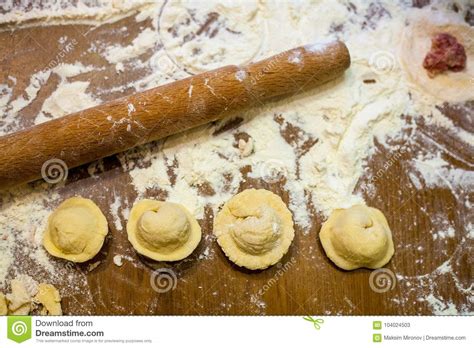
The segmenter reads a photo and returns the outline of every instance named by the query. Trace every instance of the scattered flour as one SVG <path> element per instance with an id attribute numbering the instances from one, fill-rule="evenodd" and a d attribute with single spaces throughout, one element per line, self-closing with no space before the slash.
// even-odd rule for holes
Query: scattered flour
<path id="1" fill-rule="evenodd" d="M 91 6 L 80 3 L 62 8 L 48 3 L 43 7 L 17 8 L 0 15 L 0 23 L 20 23 L 33 26 L 35 20 L 44 20 L 43 24 L 82 23 L 98 24 L 113 21 L 136 13 L 136 22 L 151 20 L 150 26 L 145 28 L 127 45 L 91 42 L 89 51 L 98 53 L 121 74 L 126 68 L 146 69 L 147 74 L 124 85 L 102 90 L 103 95 L 127 89 L 137 92 L 227 64 L 240 65 L 267 57 L 296 46 L 305 45 L 305 49 L 315 52 L 322 50 L 328 42 L 337 38 L 346 41 L 351 54 L 352 65 L 344 76 L 313 91 L 240 114 L 241 121 L 234 131 L 249 136 L 250 141 L 238 142 L 231 131 L 221 131 L 229 120 L 224 120 L 167 138 L 154 149 L 145 147 L 118 155 L 124 170 L 128 171 L 138 199 L 145 198 L 149 189 L 159 189 L 166 194 L 168 200 L 185 204 L 197 218 L 203 218 L 207 206 L 214 212 L 239 190 L 241 184 L 246 178 L 269 183 L 281 182 L 289 197 L 289 206 L 299 229 L 306 234 L 312 226 L 314 215 L 306 208 L 309 204 L 319 213 L 326 216 L 334 209 L 364 202 L 362 196 L 354 192 L 367 160 L 374 151 L 374 138 L 383 143 L 387 138 L 398 134 L 404 125 L 401 114 L 432 115 L 427 121 L 454 131 L 462 141 L 472 145 L 472 135 L 457 128 L 434 107 L 440 102 L 424 96 L 408 83 L 396 59 L 398 43 L 408 15 L 429 16 L 432 8 L 408 9 L 401 3 L 381 1 L 385 10 L 377 23 L 369 21 L 363 16 L 371 11 L 369 2 L 353 0 L 357 13 L 343 1 L 297 2 L 255 2 L 244 5 L 228 2 L 169 2 L 163 7 L 154 1 L 100 1 Z M 58 264 L 47 256 L 41 246 L 41 232 L 51 208 L 60 197 L 54 189 L 25 189 L 1 196 L 0 233 L 0 281 L 28 271 L 26 267 L 13 265 L 18 255 L 31 259 L 52 278 L 59 277 Z M 36 124 L 98 104 L 103 99 L 89 91 L 91 82 L 81 78 L 81 74 L 102 69 L 77 62 L 73 64 L 61 64 L 35 73 L 23 95 L 12 100 L 16 79 L 13 75 L 0 86 L 0 135 L 19 130 L 19 112 L 35 100 L 41 88 L 54 73 L 61 79 L 57 88 L 44 102 L 35 120 Z M 409 175 L 415 187 L 468 187 L 473 181 L 472 172 L 453 168 L 438 154 L 417 157 Z M 128 217 L 130 203 L 116 196 L 109 207 L 117 230 L 123 230 L 122 221 Z M 429 303 L 435 314 L 456 312 L 456 307 L 431 292 L 420 298 Z M 449 229 L 436 231 L 432 239 L 453 238 L 456 231 Z M 296 130 L 297 138 L 287 139 L 283 136 L 288 129 Z M 207 247 L 198 258 L 208 259 L 213 256 Z M 267 306 L 259 298 L 251 301 L 262 310 Z M 121 266 L 123 256 L 115 254 L 114 263 Z M 437 2 L 439 16 L 445 12 L 445 6 Z M 296 54 L 290 61 L 296 65 L 302 62 Z M 447 275 L 447 264 L 435 274 Z M 202 186 L 210 188 L 210 194 L 202 195 Z M 237 73 L 236 78 L 241 82 L 248 77 Z M 383 56 L 383 66 L 374 59 Z M 247 174 L 241 173 L 244 167 L 251 168 Z M 466 237 L 472 239 L 472 226 Z M 131 116 L 135 109 L 133 105 L 128 110 Z M 192 85 L 187 94 L 193 98 Z M 145 159 L 148 165 L 140 165 Z"/>
<path id="2" fill-rule="evenodd" d="M 59 117 L 93 106 L 100 104 L 100 100 L 91 96 L 90 94 L 86 93 L 86 89 L 88 88 L 90 83 L 85 81 L 77 81 L 68 83 L 66 82 L 61 83 L 58 87 L 45 101 L 41 110 L 36 119 L 36 125 L 52 119 L 52 116 Z"/>
<path id="3" fill-rule="evenodd" d="M 120 216 L 119 215 L 119 209 L 121 206 L 121 200 L 120 196 L 116 195 L 114 199 L 114 201 L 110 206 L 110 211 L 112 215 L 114 218 L 114 224 L 116 228 L 119 232 L 123 230 L 122 220 Z"/>
<path id="4" fill-rule="evenodd" d="M 47 71 L 41 71 L 31 76 L 30 80 L 30 84 L 28 86 L 25 90 L 26 98 L 23 95 L 14 100 L 10 102 L 10 108 L 9 112 L 16 113 L 20 111 L 27 106 L 36 99 L 38 92 L 48 79 L 50 75 L 51 71 L 45 70 Z"/>
<path id="5" fill-rule="evenodd" d="M 453 303 L 444 301 L 442 298 L 438 298 L 433 295 L 434 294 L 430 294 L 425 298 L 420 298 L 419 301 L 426 301 L 430 306 L 433 310 L 433 314 L 436 315 L 457 315 L 459 314 L 457 310 L 455 305 Z"/>
<path id="6" fill-rule="evenodd" d="M 110 62 L 108 63 L 116 64 L 135 58 L 146 52 L 148 50 L 154 47 L 158 38 L 157 37 L 156 32 L 148 28 L 147 28 L 138 35 L 133 41 L 131 45 L 123 47 L 118 45 L 114 46 L 108 46 L 104 57 Z"/>
<path id="7" fill-rule="evenodd" d="M 117 73 L 121 73 L 125 71 L 125 68 L 123 63 L 122 62 L 118 62 L 115 66 L 116 71 Z"/>
<path id="8" fill-rule="evenodd" d="M 65 6 L 65 3 L 59 1 L 37 2 L 20 2 L 19 4 L 12 1 L 7 1 L 0 4 L 0 24 L 6 24 L 18 26 L 18 24 L 23 24 L 27 26 L 36 26 L 40 20 L 43 25 L 54 25 L 67 24 L 71 23 L 71 18 L 76 23 L 96 25 L 105 23 L 109 21 L 115 21 L 137 11 L 137 10 L 147 8 L 145 7 L 153 1 L 133 0 L 99 0 L 95 1 L 79 1 L 69 6 Z"/>
<path id="9" fill-rule="evenodd" d="M 472 188 L 474 181 L 474 172 L 455 168 L 452 168 L 446 161 L 441 158 L 441 154 L 437 153 L 436 155 L 430 154 L 426 156 L 419 156 L 414 162 L 415 170 L 421 175 L 425 187 L 445 187 L 449 188 L 454 192 L 456 187 L 467 189 Z M 414 178 L 415 186 L 419 187 L 421 185 L 418 179 Z"/>
<path id="10" fill-rule="evenodd" d="M 439 239 L 452 238 L 455 236 L 455 232 L 454 228 L 450 226 L 447 230 L 443 230 L 439 231 L 438 232 L 433 234 L 433 238 L 434 240 Z"/>

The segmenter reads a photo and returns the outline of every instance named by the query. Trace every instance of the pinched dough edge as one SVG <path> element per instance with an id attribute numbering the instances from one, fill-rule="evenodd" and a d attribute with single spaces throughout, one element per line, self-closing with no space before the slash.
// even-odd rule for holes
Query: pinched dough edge
<path id="1" fill-rule="evenodd" d="M 229 201 L 225 203 L 221 210 L 217 215 L 214 222 L 214 233 L 217 238 L 218 243 L 228 258 L 233 262 L 239 266 L 254 270 L 267 268 L 279 262 L 287 252 L 294 238 L 294 228 L 292 215 L 285 204 L 279 196 L 267 190 L 261 189 L 247 189 L 232 197 Z M 238 220 L 230 211 L 229 205 L 234 204 L 237 200 L 242 204 L 252 205 L 256 206 L 264 204 L 269 205 L 277 213 L 281 220 L 281 227 L 282 233 L 275 248 L 261 255 L 253 255 L 246 252 L 238 246 L 232 236 L 229 228 Z"/>
<path id="2" fill-rule="evenodd" d="M 144 245 L 141 244 L 137 237 L 137 227 L 139 219 L 145 211 L 157 210 L 166 202 L 148 199 L 143 199 L 137 203 L 132 207 L 127 225 L 127 233 L 129 241 L 138 253 L 157 261 L 176 261 L 181 260 L 189 256 L 196 248 L 200 242 L 202 237 L 201 228 L 194 216 L 181 204 L 167 202 L 167 204 L 172 204 L 179 207 L 185 214 L 190 225 L 190 234 L 188 240 L 180 247 L 170 253 L 164 253 L 147 249 Z"/>

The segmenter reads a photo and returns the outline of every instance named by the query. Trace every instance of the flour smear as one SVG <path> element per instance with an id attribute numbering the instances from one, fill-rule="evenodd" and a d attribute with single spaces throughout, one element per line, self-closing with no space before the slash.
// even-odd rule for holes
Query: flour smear
<path id="1" fill-rule="evenodd" d="M 97 53 L 105 63 L 97 66 L 61 61 L 35 73 L 23 93 L 16 92 L 17 76 L 11 76 L 0 84 L 0 134 L 7 134 L 22 128 L 20 111 L 33 105 L 39 93 L 52 77 L 60 81 L 41 106 L 33 122 L 37 124 L 82 109 L 96 105 L 113 93 L 138 92 L 194 74 L 228 64 L 243 64 L 268 57 L 290 48 L 303 45 L 310 51 L 323 50 L 326 40 L 337 39 L 345 41 L 351 53 L 351 67 L 343 77 L 313 91 L 240 114 L 241 123 L 233 131 L 221 131 L 229 119 L 195 129 L 163 140 L 157 148 L 144 147 L 118 155 L 123 168 L 127 172 L 139 199 L 146 197 L 148 190 L 159 189 L 169 200 L 183 204 L 199 219 L 204 218 L 207 207 L 215 213 L 222 204 L 238 192 L 244 178 L 241 169 L 249 166 L 248 178 L 272 182 L 285 177 L 284 187 L 299 233 L 308 234 L 315 216 L 306 206 L 312 206 L 319 215 L 326 216 L 334 209 L 365 202 L 363 196 L 354 190 L 367 169 L 366 162 L 375 151 L 374 140 L 394 152 L 389 140 L 402 139 L 404 129 L 417 126 L 407 124 L 402 115 L 425 115 L 426 121 L 455 133 L 466 146 L 474 146 L 472 136 L 451 123 L 435 106 L 443 104 L 408 82 L 397 58 L 397 46 L 407 18 L 427 17 L 434 11 L 440 16 L 453 16 L 442 1 L 421 9 L 409 7 L 408 2 L 328 1 L 298 2 L 169 1 L 166 5 L 152 1 L 97 1 L 57 7 L 54 2 L 25 8 L 3 6 L 0 22 L 6 27 L 25 27 L 70 24 L 89 24 L 94 29 L 130 16 L 142 27 L 139 33 L 126 44 L 108 42 L 106 38 L 90 41 L 87 51 Z M 33 269 L 14 262 L 19 253 L 42 269 L 40 277 L 50 281 L 68 276 L 57 261 L 50 259 L 41 247 L 41 235 L 48 215 L 59 199 L 56 188 L 43 186 L 15 189 L 1 196 L 0 231 L 0 281 L 3 286 L 16 275 L 24 273 L 36 274 Z M 415 187 L 446 187 L 459 195 L 459 189 L 472 188 L 472 172 L 452 168 L 435 153 L 422 153 L 413 161 L 409 176 Z M 472 284 L 467 288 L 459 282 L 456 273 L 438 270 L 412 278 L 399 274 L 398 282 L 414 284 L 420 302 L 427 301 L 435 314 L 472 314 L 470 307 L 460 308 L 437 295 L 437 285 L 431 281 L 443 276 L 451 276 L 459 293 L 465 295 L 472 307 Z M 121 86 L 93 87 L 85 76 L 102 71 L 112 65 L 116 74 L 125 75 L 128 70 L 143 69 L 146 73 L 128 79 Z M 129 208 L 134 203 L 114 195 L 109 207 L 116 229 L 123 232 Z M 447 227 L 443 230 L 431 231 L 430 239 L 443 240 L 457 233 L 464 242 L 472 240 L 473 230 L 455 231 Z M 84 274 L 77 273 L 77 286 L 66 289 L 71 295 L 78 291 L 87 291 Z M 252 301 L 258 312 L 264 312 L 266 304 L 252 294 Z M 200 259 L 212 258 L 208 240 Z M 127 255 L 115 255 L 114 263 L 121 267 Z M 298 135 L 290 141 L 283 136 L 290 128 Z M 129 104 L 129 117 L 122 122 L 133 122 L 134 105 Z M 203 195 L 199 188 L 204 185 L 212 189 L 213 195 Z M 298 55 L 291 57 L 292 64 L 304 64 Z M 456 15 L 462 20 L 467 2 Z M 460 241 L 456 253 L 465 251 Z M 206 21 L 204 33 L 196 34 Z M 97 175 L 92 166 L 88 174 Z M 71 41 L 66 37 L 58 44 Z M 192 98 L 192 85 L 187 94 Z M 236 79 L 241 80 L 245 77 L 237 74 Z"/>

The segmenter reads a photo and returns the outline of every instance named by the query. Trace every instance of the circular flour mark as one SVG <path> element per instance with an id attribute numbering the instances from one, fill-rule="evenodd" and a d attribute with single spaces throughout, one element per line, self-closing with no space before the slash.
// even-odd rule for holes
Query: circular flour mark
<path id="1" fill-rule="evenodd" d="M 191 74 L 195 74 L 210 70 L 227 65 L 241 65 L 246 64 L 253 60 L 259 53 L 266 36 L 266 22 L 263 17 L 258 3 L 236 1 L 223 4 L 214 0 L 205 2 L 191 1 L 187 2 L 175 1 L 165 3 L 161 11 L 158 23 L 160 39 L 166 53 L 177 66 Z"/>

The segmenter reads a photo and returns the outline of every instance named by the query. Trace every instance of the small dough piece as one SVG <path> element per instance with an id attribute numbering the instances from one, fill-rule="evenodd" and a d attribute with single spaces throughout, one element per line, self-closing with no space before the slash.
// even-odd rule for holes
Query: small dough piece
<path id="1" fill-rule="evenodd" d="M 137 252 L 154 260 L 159 261 L 176 261 L 184 259 L 192 253 L 198 245 L 201 239 L 201 228 L 194 216 L 181 204 L 145 199 L 135 204 L 132 208 L 127 226 L 128 239 Z"/>
<path id="2" fill-rule="evenodd" d="M 59 292 L 53 285 L 49 284 L 42 284 L 44 283 L 38 285 L 38 292 L 33 300 L 36 304 L 40 304 L 42 307 L 40 311 L 40 315 L 62 315 L 61 298 Z"/>
<path id="3" fill-rule="evenodd" d="M 6 295 L 8 306 L 8 314 L 13 315 L 28 315 L 32 308 L 31 298 L 31 294 L 28 290 L 25 285 L 21 280 L 17 279 L 13 279 L 11 282 L 11 293 Z"/>
<path id="4" fill-rule="evenodd" d="M 113 260 L 114 264 L 118 267 L 122 267 L 123 265 L 123 260 L 121 255 L 115 255 L 113 258 Z"/>
<path id="5" fill-rule="evenodd" d="M 339 267 L 346 270 L 351 270 L 363 267 L 374 269 L 379 268 L 388 263 L 394 253 L 394 249 L 391 232 L 386 219 L 382 212 L 377 209 L 363 205 L 356 205 L 347 209 L 338 209 L 334 210 L 327 221 L 323 224 L 320 234 L 320 239 L 327 256 Z"/>
<path id="6" fill-rule="evenodd" d="M 4 294 L 0 292 L 0 316 L 2 316 L 7 315 L 8 311 L 8 309 L 6 299 Z"/>
<path id="7" fill-rule="evenodd" d="M 108 232 L 108 225 L 105 217 L 98 206 L 91 200 L 80 197 L 74 197 L 66 200 L 59 205 L 54 212 L 50 215 L 47 228 L 43 238 L 43 245 L 50 254 L 54 256 L 75 262 L 84 262 L 93 258 L 100 250 L 104 242 L 105 237 Z"/>
<path id="8" fill-rule="evenodd" d="M 252 270 L 263 269 L 275 264 L 286 254 L 294 237 L 294 231 L 292 215 L 280 197 L 272 192 L 262 189 L 248 189 L 234 196 L 225 204 L 217 215 L 214 224 L 214 233 L 219 244 L 228 258 L 239 266 L 245 267 Z"/>
<path id="9" fill-rule="evenodd" d="M 474 90 L 473 86 L 474 76 L 474 28 L 456 18 L 442 18 L 435 13 L 428 13 L 421 17 L 411 18 L 410 23 L 404 30 L 399 51 L 400 63 L 407 75 L 408 80 L 412 83 L 416 90 L 418 89 L 433 96 L 441 101 L 452 102 L 462 102 L 474 99 Z M 458 72 L 448 71 L 431 78 L 423 66 L 423 62 L 427 54 L 431 49 L 432 41 L 432 37 L 440 33 L 446 33 L 455 37 L 460 44 L 464 47 L 467 58 L 465 69 Z"/>

